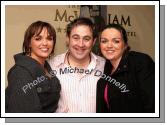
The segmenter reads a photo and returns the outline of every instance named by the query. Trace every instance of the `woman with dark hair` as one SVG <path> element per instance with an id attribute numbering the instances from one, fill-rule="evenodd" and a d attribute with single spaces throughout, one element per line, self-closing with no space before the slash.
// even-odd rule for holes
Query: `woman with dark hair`
<path id="1" fill-rule="evenodd" d="M 58 106 L 58 102 L 59 100 L 61 87 L 59 81 L 55 75 L 52 71 L 50 66 L 47 62 L 46 60 L 50 55 L 54 53 L 54 49 L 56 41 L 56 34 L 55 30 L 49 23 L 40 21 L 38 21 L 31 24 L 26 31 L 24 36 L 23 49 L 23 53 L 16 54 L 14 57 L 15 61 L 15 65 L 9 70 L 8 75 L 8 87 L 6 88 L 5 97 L 5 109 L 7 113 L 48 113 L 55 112 Z"/>
<path id="2" fill-rule="evenodd" d="M 108 24 L 102 31 L 100 35 L 100 46 L 101 52 L 106 59 L 106 61 L 103 75 L 102 75 L 98 82 L 97 87 L 97 102 L 96 111 L 99 113 L 126 113 L 155 113 L 155 64 L 151 58 L 147 54 L 131 51 L 128 45 L 128 41 L 127 36 L 125 29 L 121 25 L 117 24 Z"/>

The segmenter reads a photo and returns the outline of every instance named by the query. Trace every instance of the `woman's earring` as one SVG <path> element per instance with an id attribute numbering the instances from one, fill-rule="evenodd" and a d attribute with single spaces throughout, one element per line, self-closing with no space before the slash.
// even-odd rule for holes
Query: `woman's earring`
<path id="1" fill-rule="evenodd" d="M 31 56 L 31 46 L 28 51 L 28 55 Z"/>

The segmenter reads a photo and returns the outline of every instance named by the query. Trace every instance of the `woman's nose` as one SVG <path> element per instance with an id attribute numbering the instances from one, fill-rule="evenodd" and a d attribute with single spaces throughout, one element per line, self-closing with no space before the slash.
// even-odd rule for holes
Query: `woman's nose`
<path id="1" fill-rule="evenodd" d="M 109 48 L 113 47 L 113 44 L 110 40 L 107 45 L 107 47 L 111 47 Z"/>
<path id="2" fill-rule="evenodd" d="M 48 42 L 47 39 L 43 39 L 42 43 L 43 45 L 47 45 Z"/>

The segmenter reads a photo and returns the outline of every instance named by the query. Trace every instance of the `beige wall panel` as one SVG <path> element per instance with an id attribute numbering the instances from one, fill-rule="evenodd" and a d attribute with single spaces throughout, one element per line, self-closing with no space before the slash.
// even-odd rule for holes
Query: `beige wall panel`
<path id="1" fill-rule="evenodd" d="M 146 53 L 152 57 L 154 60 L 155 58 L 155 17 L 155 10 L 154 6 L 150 5 L 113 5 L 115 6 L 110 5 L 112 6 L 107 6 L 107 13 L 110 14 L 110 23 L 112 23 L 114 19 L 115 24 L 116 23 L 118 19 L 118 21 L 121 25 L 121 21 L 123 17 L 126 23 L 127 20 L 127 24 L 122 21 L 122 24 L 128 32 L 130 32 L 128 37 L 129 39 L 129 44 L 131 47 L 131 49 L 137 51 Z M 129 17 L 130 23 L 128 23 L 128 15 Z M 109 23 L 109 16 L 106 17 L 108 18 L 107 20 Z"/>

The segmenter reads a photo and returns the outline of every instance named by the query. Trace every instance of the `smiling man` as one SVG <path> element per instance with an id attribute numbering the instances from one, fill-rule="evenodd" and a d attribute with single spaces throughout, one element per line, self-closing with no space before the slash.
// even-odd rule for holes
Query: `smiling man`
<path id="1" fill-rule="evenodd" d="M 100 77 L 99 76 L 95 76 L 94 73 L 98 70 L 102 72 L 103 72 L 104 65 L 105 61 L 103 58 L 96 55 L 91 52 L 91 50 L 95 42 L 96 36 L 93 31 L 94 26 L 91 20 L 87 18 L 78 18 L 73 21 L 69 24 L 67 26 L 67 31 L 66 33 L 67 37 L 67 41 L 68 51 L 65 53 L 54 57 L 49 61 L 52 68 L 52 69 L 57 71 L 64 68 L 64 69 L 68 67 L 71 68 L 83 69 L 88 70 L 93 72 L 89 73 L 84 73 L 86 72 L 80 73 L 82 72 L 60 74 L 60 72 L 57 73 L 57 77 L 59 78 L 62 87 L 60 100 L 56 112 L 62 112 L 77 113 L 81 112 L 86 113 L 95 113 L 96 111 L 96 88 L 97 82 Z"/>

